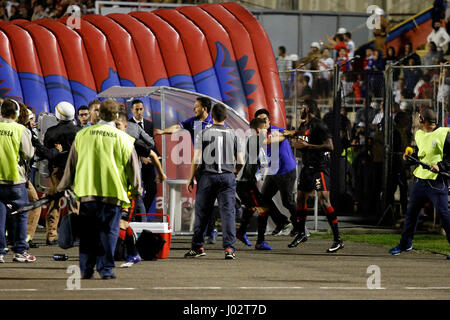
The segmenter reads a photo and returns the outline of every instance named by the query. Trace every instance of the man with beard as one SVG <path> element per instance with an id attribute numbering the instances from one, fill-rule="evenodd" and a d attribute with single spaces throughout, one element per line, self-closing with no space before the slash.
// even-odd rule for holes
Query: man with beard
<path id="1" fill-rule="evenodd" d="M 438 52 L 439 51 L 445 51 L 445 47 L 447 46 L 450 41 L 450 37 L 445 29 L 441 27 L 441 21 L 439 20 L 435 20 L 437 21 L 433 21 L 433 31 L 428 35 L 427 40 L 428 43 L 433 42 L 436 44 Z"/>
<path id="2" fill-rule="evenodd" d="M 292 139 L 292 146 L 301 150 L 304 167 L 301 172 L 298 187 L 297 212 L 297 223 L 299 232 L 294 239 L 288 246 L 291 248 L 297 247 L 300 243 L 307 241 L 307 236 L 304 231 L 307 217 L 307 201 L 315 189 L 318 193 L 319 202 L 323 209 L 332 230 L 334 238 L 333 244 L 326 252 L 336 252 L 344 246 L 339 234 L 338 223 L 337 217 L 330 202 L 330 193 L 328 188 L 330 184 L 329 159 L 329 154 L 333 149 L 333 143 L 326 124 L 320 118 L 320 113 L 315 100 L 306 100 L 302 106 L 301 117 L 304 121 L 300 126 L 299 130 L 294 133 L 287 133 L 295 136 L 298 139 Z"/>

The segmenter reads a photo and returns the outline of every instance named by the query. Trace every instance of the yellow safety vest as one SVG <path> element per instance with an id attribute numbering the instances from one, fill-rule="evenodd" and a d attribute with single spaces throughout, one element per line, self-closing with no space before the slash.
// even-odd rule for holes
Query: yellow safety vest
<path id="1" fill-rule="evenodd" d="M 0 181 L 16 182 L 20 182 L 19 161 L 19 154 L 21 141 L 23 132 L 26 128 L 22 125 L 15 122 L 0 122 Z"/>
<path id="2" fill-rule="evenodd" d="M 415 139 L 418 150 L 418 159 L 423 162 L 431 165 L 435 165 L 443 160 L 443 150 L 447 134 L 450 130 L 450 128 L 442 127 L 428 133 L 422 130 L 418 130 L 415 135 Z M 419 165 L 414 172 L 414 176 L 421 179 L 425 179 L 434 180 L 437 178 L 438 174 L 426 169 Z"/>
<path id="3" fill-rule="evenodd" d="M 75 177 L 74 182 L 74 191 L 77 197 L 94 196 L 115 198 L 129 204 L 129 199 L 127 195 L 128 187 L 127 177 L 125 168 L 130 159 L 131 153 L 134 147 L 134 139 L 124 132 L 106 124 L 97 124 L 85 128 L 77 133 L 75 140 L 75 148 L 77 152 L 77 160 Z"/>

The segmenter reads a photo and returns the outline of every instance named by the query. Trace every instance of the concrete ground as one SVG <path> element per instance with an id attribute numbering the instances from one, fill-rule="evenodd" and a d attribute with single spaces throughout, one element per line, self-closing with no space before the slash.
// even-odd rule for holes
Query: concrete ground
<path id="1" fill-rule="evenodd" d="M 275 250 L 268 252 L 255 251 L 254 247 L 245 247 L 241 242 L 237 243 L 237 259 L 225 261 L 220 238 L 217 244 L 204 246 L 208 255 L 200 258 L 187 260 L 182 257 L 190 247 L 190 236 L 177 236 L 173 238 L 169 258 L 156 261 L 144 261 L 129 268 L 118 268 L 122 262 L 118 262 L 115 271 L 118 279 L 102 281 L 96 273 L 94 280 L 81 280 L 80 290 L 67 290 L 67 283 L 73 283 L 67 270 L 70 265 L 78 266 L 78 248 L 63 250 L 58 247 L 44 245 L 44 234 L 39 230 L 36 241 L 41 244 L 40 248 L 30 250 L 39 259 L 34 263 L 13 263 L 11 252 L 6 257 L 6 264 L 0 264 L 0 300 L 11 299 L 37 300 L 42 299 L 83 300 L 99 299 L 200 300 L 221 299 L 226 300 L 245 300 L 367 299 L 450 299 L 450 262 L 443 255 L 425 254 L 413 252 L 394 257 L 387 253 L 387 249 L 381 246 L 346 242 L 344 249 L 335 254 L 324 253 L 330 244 L 328 240 L 313 238 L 293 250 L 286 247 L 292 238 L 285 236 L 266 238 Z M 368 273 L 368 266 L 377 265 L 380 271 L 380 289 L 368 289 L 367 284 L 372 272 Z M 68 261 L 52 261 L 53 253 L 66 253 L 70 257 Z M 377 285 L 373 278 L 369 283 Z M 249 240 L 256 242 L 253 235 Z"/>

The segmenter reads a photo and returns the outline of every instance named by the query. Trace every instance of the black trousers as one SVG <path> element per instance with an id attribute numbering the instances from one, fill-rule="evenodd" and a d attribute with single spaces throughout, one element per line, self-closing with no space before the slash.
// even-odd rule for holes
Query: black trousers
<path id="1" fill-rule="evenodd" d="M 281 197 L 283 206 L 289 210 L 291 216 L 290 219 L 294 226 L 296 222 L 296 200 L 295 193 L 296 169 L 294 169 L 286 174 L 280 175 L 267 175 L 264 182 L 262 189 L 262 197 L 264 201 L 266 206 L 270 208 L 271 206 L 272 199 L 279 190 Z M 270 216 L 274 222 L 277 226 L 285 224 L 289 221 L 283 214 L 278 211 L 276 213 L 275 211 L 270 213 Z"/>
<path id="2" fill-rule="evenodd" d="M 156 175 L 154 166 L 151 164 L 147 165 L 142 165 L 142 171 L 141 169 L 142 174 L 143 186 L 145 190 L 145 194 L 143 198 L 144 205 L 147 213 L 148 212 L 149 212 L 151 206 L 157 193 L 157 185 L 155 181 Z"/>

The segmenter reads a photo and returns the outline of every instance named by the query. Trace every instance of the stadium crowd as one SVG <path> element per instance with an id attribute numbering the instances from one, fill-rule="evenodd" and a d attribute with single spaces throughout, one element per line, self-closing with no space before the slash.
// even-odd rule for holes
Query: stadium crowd
<path id="1" fill-rule="evenodd" d="M 15 1 L 0 0 L 0 20 L 7 21 L 12 21 L 18 19 L 23 19 L 31 21 L 43 18 L 58 19 L 64 16 L 67 12 L 68 7 L 72 5 L 76 5 L 80 8 L 82 16 L 88 14 L 95 13 L 95 0 L 13 0 Z M 175 0 L 155 0 L 151 1 L 143 0 L 123 0 L 124 2 L 128 1 L 129 2 L 174 3 L 180 3 L 179 1 Z M 204 1 L 184 0 L 180 2 L 184 4 L 197 4 Z"/>
<path id="2" fill-rule="evenodd" d="M 381 29 L 374 32 L 374 43 L 362 50 L 355 56 L 355 44 L 352 39 L 352 33 L 341 27 L 333 37 L 325 36 L 325 41 L 315 41 L 311 43 L 311 51 L 302 59 L 295 54 L 288 54 L 284 45 L 278 48 L 277 63 L 287 106 L 299 105 L 310 99 L 316 99 L 319 105 L 322 117 L 331 132 L 334 119 L 331 108 L 333 101 L 333 68 L 336 63 L 340 68 L 341 108 L 340 130 L 342 153 L 345 163 L 341 168 L 346 198 L 355 211 L 369 215 L 381 215 L 383 209 L 379 206 L 382 189 L 381 181 L 384 158 L 384 132 L 385 78 L 384 71 L 392 64 L 404 67 L 393 71 L 393 99 L 392 114 L 394 126 L 394 140 L 399 152 L 412 143 L 414 133 L 418 126 L 415 115 L 421 110 L 439 103 L 444 103 L 444 126 L 449 126 L 450 72 L 447 66 L 450 47 L 450 21 L 443 25 L 443 14 L 437 19 L 431 21 L 432 31 L 427 38 L 427 43 L 414 47 L 411 42 L 405 43 L 397 52 L 394 47 L 385 45 L 386 36 L 391 26 L 383 16 L 384 12 L 379 12 L 382 18 Z M 411 173 L 401 160 L 394 162 L 394 173 L 398 174 L 398 179 L 393 180 L 394 188 L 389 195 L 392 205 L 396 186 L 400 187 L 400 205 L 396 217 L 406 214 L 407 192 L 407 178 L 411 178 Z M 294 127 L 299 126 L 292 123 L 294 115 L 288 111 L 288 126 Z"/>

